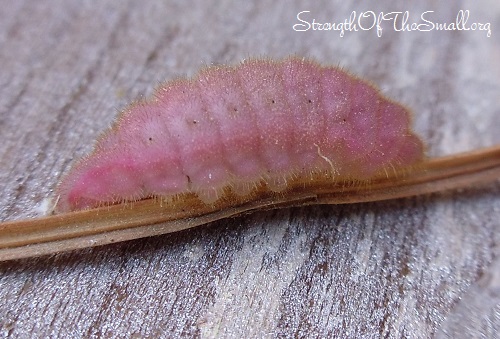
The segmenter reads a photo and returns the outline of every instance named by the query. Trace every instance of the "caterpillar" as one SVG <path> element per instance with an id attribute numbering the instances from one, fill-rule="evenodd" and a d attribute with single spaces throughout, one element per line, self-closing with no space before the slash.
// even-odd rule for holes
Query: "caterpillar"
<path id="1" fill-rule="evenodd" d="M 206 67 L 191 79 L 178 79 L 159 85 L 152 99 L 133 103 L 122 112 L 113 126 L 99 138 L 92 153 L 77 163 L 59 185 L 56 211 L 65 212 L 157 196 L 170 197 L 185 193 L 194 193 L 206 204 L 214 203 L 228 191 L 240 196 L 248 195 L 260 185 L 273 192 L 281 192 L 287 189 L 287 184 L 291 179 L 327 176 L 337 181 L 365 182 L 388 171 L 394 171 L 417 164 L 424 159 L 424 145 L 411 129 L 411 117 L 408 109 L 384 96 L 375 86 L 337 67 L 324 66 L 305 58 L 289 57 L 278 61 L 266 59 L 249 59 L 236 66 L 222 66 Z"/>

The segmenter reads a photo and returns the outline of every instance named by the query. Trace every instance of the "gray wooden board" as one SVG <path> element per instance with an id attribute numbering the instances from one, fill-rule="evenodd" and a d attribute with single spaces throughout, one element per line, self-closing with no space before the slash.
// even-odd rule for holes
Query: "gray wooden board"
<path id="1" fill-rule="evenodd" d="M 394 201 L 343 206 L 321 206 L 264 212 L 221 221 L 183 232 L 34 259 L 0 263 L 0 337 L 139 337 L 174 336 L 229 337 L 399 337 L 426 338 L 434 335 L 494 337 L 500 326 L 500 216 L 499 182 L 490 185 Z M 413 108 L 415 129 L 426 140 L 430 157 L 500 144 L 500 3 L 496 1 L 381 1 L 375 2 L 331 1 L 164 1 L 0 1 L 0 183 L 0 221 L 39 216 L 44 199 L 52 197 L 57 182 L 73 163 L 92 149 L 93 140 L 111 124 L 118 110 L 129 102 L 150 94 L 160 81 L 193 74 L 204 64 L 236 63 L 250 56 L 282 57 L 292 54 L 312 57 L 325 64 L 337 64 L 378 84 L 383 92 Z M 308 10 L 306 20 L 341 22 L 354 11 L 410 11 L 410 21 L 418 21 L 425 10 L 435 22 L 453 22 L 461 9 L 470 11 L 469 22 L 491 22 L 491 38 L 483 31 L 396 32 L 387 21 L 379 38 L 375 31 L 347 31 L 342 38 L 338 31 L 293 31 L 298 12 Z"/>

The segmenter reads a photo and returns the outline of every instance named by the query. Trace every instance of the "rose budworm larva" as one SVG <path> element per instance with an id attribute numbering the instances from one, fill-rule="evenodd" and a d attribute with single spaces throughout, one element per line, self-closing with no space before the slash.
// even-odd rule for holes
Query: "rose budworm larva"
<path id="1" fill-rule="evenodd" d="M 80 161 L 63 180 L 58 189 L 59 199 L 56 209 L 61 212 L 127 201 L 134 201 L 153 196 L 169 197 L 188 192 L 194 193 L 205 203 L 213 203 L 230 191 L 241 196 L 249 194 L 261 184 L 271 191 L 280 192 L 286 190 L 288 180 L 299 177 L 314 179 L 317 175 L 326 175 L 337 181 L 369 182 L 372 177 L 414 165 L 423 160 L 423 144 L 410 128 L 410 115 L 407 109 L 383 96 L 376 88 L 336 67 L 324 67 L 310 60 L 292 57 L 277 61 L 252 59 L 233 67 L 207 67 L 192 79 L 180 79 L 163 84 L 157 90 L 152 100 L 134 103 L 123 112 L 113 127 L 99 139 L 92 154 Z"/>

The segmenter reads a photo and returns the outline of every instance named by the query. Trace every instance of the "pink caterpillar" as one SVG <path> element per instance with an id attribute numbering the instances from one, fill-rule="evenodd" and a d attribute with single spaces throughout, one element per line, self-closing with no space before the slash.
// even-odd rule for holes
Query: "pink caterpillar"
<path id="1" fill-rule="evenodd" d="M 280 61 L 262 60 L 248 60 L 235 67 L 209 67 L 202 70 L 195 78 L 175 80 L 160 86 L 151 101 L 134 103 L 123 112 L 114 126 L 101 137 L 92 153 L 77 164 L 59 185 L 57 211 L 68 211 L 124 201 L 133 201 L 153 196 L 172 196 L 193 191 L 205 203 L 215 202 L 229 188 L 237 195 L 246 195 L 261 184 L 275 192 L 286 190 L 289 179 L 308 176 L 313 180 L 315 174 L 324 173 L 338 180 L 366 181 L 389 170 L 410 166 L 423 160 L 423 144 L 410 128 L 410 114 L 404 107 L 384 97 L 376 88 L 336 67 L 323 67 L 309 60 L 291 57 Z"/>

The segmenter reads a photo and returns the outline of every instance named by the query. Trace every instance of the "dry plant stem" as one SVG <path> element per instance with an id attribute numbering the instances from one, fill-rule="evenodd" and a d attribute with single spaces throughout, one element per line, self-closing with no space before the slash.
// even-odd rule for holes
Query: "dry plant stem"
<path id="1" fill-rule="evenodd" d="M 347 185 L 341 182 L 332 182 L 331 178 L 317 179 L 309 182 L 302 179 L 289 183 L 289 188 L 285 193 L 277 194 L 265 189 L 259 190 L 249 197 L 238 197 L 230 194 L 225 198 L 213 205 L 204 204 L 194 195 L 185 195 L 168 203 L 155 199 L 148 199 L 125 205 L 118 205 L 51 216 L 31 220 L 0 223 L 0 261 L 36 256 L 70 250 L 95 246 L 184 230 L 213 221 L 259 210 L 319 204 L 341 204 L 384 200 L 424 194 L 487 182 L 500 178 L 500 146 L 467 153 L 428 160 L 405 175 L 396 175 L 378 178 L 367 184 L 359 184 Z"/>

